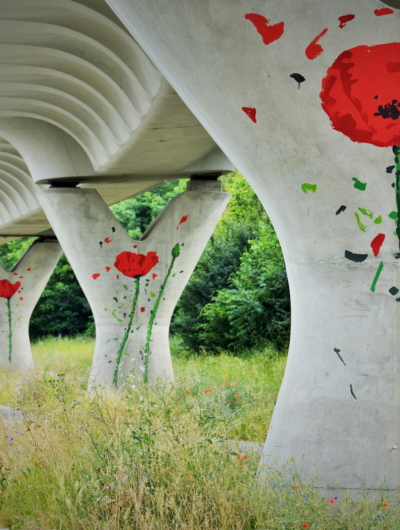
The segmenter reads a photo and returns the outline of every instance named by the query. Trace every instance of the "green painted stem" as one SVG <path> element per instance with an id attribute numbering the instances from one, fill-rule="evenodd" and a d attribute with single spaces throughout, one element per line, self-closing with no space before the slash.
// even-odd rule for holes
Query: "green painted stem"
<path id="1" fill-rule="evenodd" d="M 9 363 L 13 362 L 12 361 L 12 326 L 11 307 L 11 300 L 9 297 L 7 300 L 8 313 L 9 329 Z"/>
<path id="2" fill-rule="evenodd" d="M 179 245 L 178 247 L 178 255 L 173 255 L 167 274 L 162 285 L 157 299 L 153 309 L 151 315 L 148 328 L 146 344 L 144 355 L 144 368 L 145 368 L 143 380 L 144 383 L 148 383 L 148 370 L 150 347 L 150 342 L 152 333 L 152 329 L 158 308 L 164 292 L 165 287 L 172 271 L 176 258 L 179 254 Z"/>
<path id="3" fill-rule="evenodd" d="M 135 293 L 130 314 L 129 319 L 128 325 L 117 356 L 116 364 L 113 382 L 116 388 L 117 387 L 118 377 L 118 372 L 120 363 L 124 348 L 128 338 L 131 329 L 136 306 L 139 294 L 139 290 L 140 284 L 139 285 L 140 277 L 136 277 L 135 280 Z"/>
<path id="4" fill-rule="evenodd" d="M 395 158 L 396 168 L 396 196 L 397 216 L 397 222 L 396 231 L 399 241 L 399 252 L 400 250 L 400 147 L 396 146 L 393 150 L 396 156 Z"/>

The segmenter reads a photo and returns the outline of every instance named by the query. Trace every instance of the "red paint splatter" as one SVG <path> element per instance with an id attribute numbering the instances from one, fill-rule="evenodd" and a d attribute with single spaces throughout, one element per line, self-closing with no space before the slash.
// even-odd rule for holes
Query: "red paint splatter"
<path id="1" fill-rule="evenodd" d="M 23 276 L 19 276 L 19 279 L 23 279 L 24 277 Z"/>
<path id="2" fill-rule="evenodd" d="M 253 23 L 258 33 L 260 34 L 265 45 L 268 45 L 277 40 L 280 39 L 284 32 L 284 22 L 280 22 L 274 25 L 269 25 L 270 21 L 268 19 L 261 15 L 253 13 L 249 13 L 245 15 L 245 19 Z"/>
<path id="3" fill-rule="evenodd" d="M 322 82 L 322 90 L 320 96 L 322 103 L 322 107 L 329 117 L 333 128 L 348 137 L 354 142 L 371 144 L 380 147 L 400 146 L 400 105 L 398 96 L 400 80 L 400 42 L 369 46 L 361 45 L 342 52 L 327 71 L 327 75 Z"/>
<path id="4" fill-rule="evenodd" d="M 185 223 L 187 221 L 188 217 L 188 215 L 184 216 L 183 216 L 180 221 L 176 229 L 178 230 L 181 224 Z"/>
<path id="5" fill-rule="evenodd" d="M 111 267 L 107 266 L 105 268 L 108 273 L 111 269 Z"/>
<path id="6" fill-rule="evenodd" d="M 105 243 L 111 243 L 112 240 L 108 237 L 107 236 L 104 240 Z"/>
<path id="7" fill-rule="evenodd" d="M 257 123 L 256 116 L 256 109 L 253 107 L 242 107 L 242 109 L 247 115 L 254 123 Z"/>
<path id="8" fill-rule="evenodd" d="M 389 15 L 394 13 L 393 9 L 387 8 L 380 8 L 382 9 L 378 9 L 374 10 L 374 12 L 375 16 L 379 17 L 382 16 Z"/>
<path id="9" fill-rule="evenodd" d="M 153 274 L 152 276 L 153 280 L 158 276 L 158 275 L 154 273 Z"/>
<path id="10" fill-rule="evenodd" d="M 353 14 L 350 14 L 341 16 L 338 18 L 339 22 L 339 26 L 340 28 L 344 28 L 348 22 L 352 21 L 355 17 L 355 15 Z"/>
<path id="11" fill-rule="evenodd" d="M 28 268 L 27 271 L 31 271 L 31 268 Z"/>
<path id="12" fill-rule="evenodd" d="M 134 249 L 138 247 L 138 245 L 134 245 L 133 247 Z"/>
<path id="13" fill-rule="evenodd" d="M 22 297 L 20 297 L 20 300 L 23 301 L 25 299 Z"/>
<path id="14" fill-rule="evenodd" d="M 140 310 L 142 313 L 145 312 L 145 307 L 141 307 Z"/>
<path id="15" fill-rule="evenodd" d="M 18 273 L 16 272 L 12 273 L 16 276 L 18 276 Z"/>
<path id="16" fill-rule="evenodd" d="M 96 273 L 92 275 L 92 277 L 95 281 L 99 276 L 100 278 L 100 273 Z"/>
<path id="17" fill-rule="evenodd" d="M 329 28 L 325 28 L 309 45 L 306 49 L 305 52 L 306 55 L 309 60 L 313 60 L 323 53 L 323 49 L 319 43 L 318 45 L 318 40 L 324 36 L 327 32 Z"/>
<path id="18" fill-rule="evenodd" d="M 117 280 L 119 280 L 120 276 L 118 275 L 116 275 Z"/>
<path id="19" fill-rule="evenodd" d="M 380 233 L 374 238 L 370 245 L 372 249 L 374 256 L 377 257 L 380 251 L 382 245 L 385 239 L 385 234 Z"/>

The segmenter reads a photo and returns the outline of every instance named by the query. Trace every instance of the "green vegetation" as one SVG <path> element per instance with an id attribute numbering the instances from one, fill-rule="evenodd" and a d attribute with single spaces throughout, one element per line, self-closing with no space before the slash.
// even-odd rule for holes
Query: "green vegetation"
<path id="1" fill-rule="evenodd" d="M 237 353 L 249 348 L 263 348 L 270 342 L 283 352 L 288 344 L 290 325 L 290 300 L 285 268 L 279 243 L 267 215 L 252 189 L 238 172 L 222 177 L 223 189 L 232 194 L 232 198 L 185 290 L 175 311 L 171 328 L 172 334 L 180 336 L 186 347 L 194 351 L 205 349 L 209 353 L 227 350 Z M 33 340 L 44 335 L 63 336 L 75 336 L 79 333 L 94 337 L 94 325 L 89 306 L 69 264 L 64 255 L 55 270 L 32 316 L 30 330 Z M 177 180 L 113 206 L 113 212 L 132 238 L 139 239 L 146 229 L 167 204 L 169 200 L 185 190 L 186 182 Z M 21 240 L 0 246 L 0 262 L 7 268 L 11 267 L 34 239 Z"/>
<path id="2" fill-rule="evenodd" d="M 88 395 L 86 387 L 93 346 L 92 339 L 50 339 L 34 344 L 36 370 L 32 375 L 24 378 L 5 372 L 0 379 L 1 402 L 13 403 L 24 415 L 21 424 L 0 424 L 0 522 L 12 530 L 153 530 L 175 529 L 196 530 L 203 528 L 214 530 L 295 530 L 304 528 L 324 530 L 399 528 L 400 512 L 399 497 L 382 495 L 375 499 L 364 498 L 358 503 L 344 495 L 329 500 L 316 493 L 312 484 L 304 484 L 298 478 L 295 470 L 264 468 L 261 473 L 264 483 L 256 481 L 259 457 L 255 451 L 228 441 L 251 437 L 255 440 L 264 440 L 286 361 L 270 348 L 251 355 L 189 356 L 180 342 L 172 342 L 176 379 L 172 384 L 140 385 L 132 377 L 118 393 L 97 390 Z"/>

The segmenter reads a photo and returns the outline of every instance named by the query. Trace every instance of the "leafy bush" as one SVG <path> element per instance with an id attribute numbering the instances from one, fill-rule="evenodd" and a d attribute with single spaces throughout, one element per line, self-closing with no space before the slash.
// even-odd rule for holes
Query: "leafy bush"
<path id="1" fill-rule="evenodd" d="M 195 351 L 202 347 L 209 351 L 227 350 L 240 351 L 271 341 L 281 350 L 285 347 L 289 340 L 290 328 L 290 299 L 284 261 L 278 239 L 263 207 L 252 189 L 238 172 L 234 172 L 223 178 L 224 189 L 232 194 L 232 198 L 225 212 L 203 254 L 178 304 L 171 327 L 172 332 L 180 334 L 185 344 Z"/>
<path id="2" fill-rule="evenodd" d="M 267 223 L 260 228 L 259 239 L 250 241 L 250 248 L 242 255 L 240 267 L 231 278 L 229 287 L 219 291 L 210 303 L 205 306 L 200 316 L 199 322 L 196 328 L 200 340 L 207 350 L 226 349 L 236 351 L 256 346 L 268 340 L 272 342 L 281 350 L 287 346 L 290 334 L 290 297 L 285 267 L 282 254 L 278 240 L 271 224 Z"/>

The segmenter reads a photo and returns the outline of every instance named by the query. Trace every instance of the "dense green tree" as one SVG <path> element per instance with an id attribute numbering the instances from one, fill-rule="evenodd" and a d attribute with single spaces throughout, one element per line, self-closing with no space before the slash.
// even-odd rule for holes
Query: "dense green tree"
<path id="1" fill-rule="evenodd" d="M 211 351 L 222 349 L 237 350 L 252 347 L 268 340 L 272 341 L 279 347 L 285 346 L 288 340 L 290 329 L 290 299 L 285 267 L 281 250 L 276 234 L 263 207 L 253 190 L 239 173 L 236 171 L 222 178 L 224 190 L 233 194 L 230 202 L 202 256 L 177 306 L 171 328 L 172 332 L 180 335 L 186 345 L 196 350 L 202 346 Z"/>
<path id="2" fill-rule="evenodd" d="M 279 349 L 283 349 L 288 343 L 290 334 L 290 295 L 282 253 L 276 234 L 271 224 L 268 222 L 261 226 L 257 239 L 250 241 L 250 246 L 240 259 L 240 266 L 230 279 L 229 286 L 219 291 L 209 304 L 205 306 L 198 320 L 198 324 L 195 328 L 200 342 L 206 349 L 215 350 L 221 349 L 238 351 L 260 345 L 268 340 L 274 343 Z"/>

